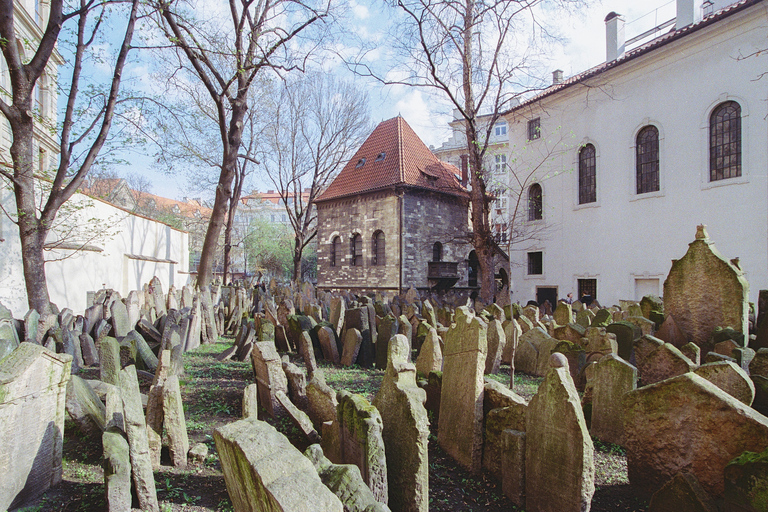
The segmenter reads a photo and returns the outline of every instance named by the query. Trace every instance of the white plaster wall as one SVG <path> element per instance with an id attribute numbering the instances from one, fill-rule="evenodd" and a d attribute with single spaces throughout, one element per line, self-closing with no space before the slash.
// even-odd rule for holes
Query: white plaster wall
<path id="1" fill-rule="evenodd" d="M 597 278 L 598 299 L 604 306 L 635 297 L 635 279 L 646 279 L 638 284 L 646 293 L 654 278 L 659 278 L 659 294 L 672 260 L 683 257 L 699 223 L 707 224 L 711 239 L 727 258 L 738 257 L 750 283 L 750 300 L 756 302 L 759 289 L 768 287 L 768 76 L 756 81 L 760 72 L 768 69 L 768 55 L 742 60 L 737 59 L 765 46 L 768 15 L 763 3 L 591 79 L 586 85 L 576 85 L 542 100 L 537 106 L 519 108 L 508 116 L 510 139 L 509 159 L 521 169 L 534 167 L 551 148 L 558 148 L 536 175 L 543 188 L 543 221 L 528 224 L 528 228 L 545 228 L 541 239 L 522 242 L 511 248 L 513 301 L 535 299 L 537 286 L 557 286 L 560 297 L 577 292 L 578 278 Z M 736 100 L 742 107 L 742 177 L 710 183 L 708 167 L 708 122 L 713 107 L 726 100 Z M 646 124 L 654 124 L 660 131 L 660 192 L 635 195 L 635 136 Z M 597 204 L 578 205 L 578 148 L 584 143 L 594 143 L 597 153 Z M 527 276 L 527 251 L 543 250 L 544 275 Z M 526 142 L 526 120 L 539 116 L 542 121 L 542 139 Z"/>
<path id="2" fill-rule="evenodd" d="M 139 289 L 154 276 L 158 276 L 167 292 L 169 285 L 182 286 L 188 283 L 188 234 L 162 223 L 138 216 L 99 200 L 77 194 L 70 200 L 85 207 L 75 215 L 81 227 L 86 219 L 98 219 L 97 226 L 106 228 L 111 235 L 93 240 L 88 245 L 104 249 L 100 252 L 63 250 L 46 251 L 46 275 L 51 300 L 61 308 L 68 307 L 77 313 L 82 313 L 86 307 L 87 292 L 105 288 L 116 289 L 124 298 L 131 290 Z M 0 255 L 0 302 L 11 309 L 15 317 L 22 318 L 28 309 L 23 275 L 19 236 L 17 228 L 5 215 L 0 218 Z M 0 201 L 7 211 L 15 211 L 15 202 L 11 192 L 5 189 L 0 192 Z M 129 256 L 140 256 L 169 261 L 151 261 L 136 259 Z M 69 256 L 59 262 L 51 259 Z"/>

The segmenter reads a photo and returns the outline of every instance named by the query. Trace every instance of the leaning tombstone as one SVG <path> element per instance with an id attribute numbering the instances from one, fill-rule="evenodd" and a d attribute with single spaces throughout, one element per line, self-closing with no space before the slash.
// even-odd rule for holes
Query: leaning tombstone
<path id="1" fill-rule="evenodd" d="M 623 398 L 625 394 L 635 389 L 637 384 L 637 369 L 616 354 L 608 354 L 598 361 L 594 368 L 594 375 L 591 380 L 592 390 L 591 434 L 601 441 L 622 445 L 624 441 L 623 412 Z"/>
<path id="2" fill-rule="evenodd" d="M 164 421 L 163 421 L 168 440 L 168 446 L 172 462 L 175 467 L 187 467 L 187 454 L 189 450 L 189 443 L 178 376 L 174 375 L 170 375 L 162 385 L 163 399 Z"/>
<path id="3" fill-rule="evenodd" d="M 23 343 L 0 362 L 0 441 L 0 493 L 0 511 L 15 508 L 62 481 L 62 458 L 66 387 L 70 377 L 71 356 L 64 354 L 55 354 L 34 343 Z"/>
<path id="4" fill-rule="evenodd" d="M 228 492 L 235 510 L 242 511 L 268 510 L 273 511 L 291 511 L 308 510 L 308 504 L 315 512 L 341 512 L 343 507 L 340 501 L 321 481 L 312 463 L 289 442 L 287 438 L 266 422 L 245 418 L 214 430 L 214 438 Z"/>
<path id="5" fill-rule="evenodd" d="M 280 406 L 279 402 L 276 397 L 278 391 L 288 392 L 287 380 L 283 371 L 281 359 L 275 348 L 274 344 L 271 342 L 258 342 L 254 344 L 254 349 L 251 355 L 253 370 L 258 387 L 259 395 L 258 401 L 270 416 L 274 417 Z"/>
<path id="6" fill-rule="evenodd" d="M 536 394 L 528 405 L 526 417 L 526 452 L 525 456 L 526 510 L 530 512 L 548 511 L 581 512 L 589 510 L 594 490 L 594 449 L 586 424 L 578 394 L 569 373 L 567 359 L 561 354 L 553 354 L 550 358 L 550 369 Z"/>

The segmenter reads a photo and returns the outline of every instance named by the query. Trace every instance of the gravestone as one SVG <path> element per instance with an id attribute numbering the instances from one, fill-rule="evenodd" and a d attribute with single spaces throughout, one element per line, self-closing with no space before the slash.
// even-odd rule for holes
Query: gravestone
<path id="1" fill-rule="evenodd" d="M 342 297 L 331 297 L 329 320 L 336 332 L 337 337 L 341 337 L 345 321 L 346 303 Z"/>
<path id="2" fill-rule="evenodd" d="M 442 371 L 443 359 L 442 351 L 440 343 L 440 339 L 435 328 L 430 327 L 429 332 L 426 337 L 415 363 L 417 372 L 422 375 L 427 376 L 434 371 Z"/>
<path id="3" fill-rule="evenodd" d="M 390 339 L 388 364 L 381 386 L 372 404 L 380 411 L 383 424 L 383 438 L 387 456 L 386 456 L 390 508 L 394 510 L 413 512 L 425 512 L 429 510 L 428 459 L 428 447 L 429 423 L 424 405 L 426 393 L 416 385 L 416 370 L 414 365 L 409 362 L 409 346 L 403 334 Z"/>
<path id="4" fill-rule="evenodd" d="M 721 255 L 709 238 L 705 226 L 701 225 L 697 227 L 695 240 L 689 244 L 689 248 L 684 257 L 679 260 L 673 260 L 672 267 L 664 283 L 664 313 L 673 316 L 677 325 L 689 341 L 701 347 L 705 353 L 711 350 L 710 337 L 716 326 L 730 326 L 742 333 L 748 333 L 748 308 L 749 287 L 742 271 L 739 267 Z"/>
<path id="5" fill-rule="evenodd" d="M 122 399 L 124 418 L 128 440 L 134 486 L 140 508 L 144 511 L 159 512 L 154 478 L 147 437 L 147 430 L 135 366 L 129 366 L 120 371 L 119 380 L 120 394 Z"/>
<path id="6" fill-rule="evenodd" d="M 501 360 L 503 364 L 511 364 L 512 374 L 515 368 L 514 357 L 519 344 L 519 339 L 522 334 L 522 330 L 516 319 L 511 319 L 506 322 L 506 324 L 504 328 L 505 332 L 506 341 Z"/>
<path id="7" fill-rule="evenodd" d="M 458 462 L 473 473 L 477 473 L 481 470 L 483 433 L 483 394 L 484 386 L 483 377 L 487 347 L 487 324 L 477 317 L 465 305 L 455 310 L 455 322 L 445 334 L 445 344 L 441 398 L 438 431 L 438 442 L 442 448 Z"/>
<path id="8" fill-rule="evenodd" d="M 0 362 L 0 446 L 0 510 L 5 510 L 19 506 L 62 480 L 62 455 L 64 428 L 66 386 L 70 378 L 71 356 L 53 353 L 34 343 L 23 343 Z"/>
<path id="9" fill-rule="evenodd" d="M 270 510 L 286 512 L 304 510 L 311 504 L 311 510 L 319 512 L 342 512 L 343 507 L 340 501 L 321 481 L 312 463 L 289 442 L 287 438 L 266 422 L 250 419 L 243 419 L 215 429 L 213 434 L 228 492 L 234 509 L 240 511 Z"/>
<path id="10" fill-rule="evenodd" d="M 172 462 L 175 467 L 187 467 L 187 454 L 189 450 L 189 441 L 187 432 L 179 381 L 177 375 L 171 375 L 165 381 L 162 386 L 164 418 L 163 422 L 167 437 L 169 450 Z"/>
<path id="11" fill-rule="evenodd" d="M 383 424 L 381 416 L 377 408 L 373 406 L 362 396 L 344 391 L 340 391 L 337 396 L 338 402 L 336 423 L 338 428 L 340 460 L 342 464 L 353 464 L 359 468 L 362 477 L 377 501 L 386 504 L 388 499 L 387 461 L 383 436 Z"/>
<path id="12" fill-rule="evenodd" d="M 591 380 L 592 392 L 591 434 L 602 441 L 622 445 L 624 441 L 623 412 L 623 396 L 636 388 L 637 380 L 637 369 L 616 354 L 610 354 L 603 357 L 594 367 L 594 375 Z"/>
<path id="13" fill-rule="evenodd" d="M 343 366 L 350 366 L 356 362 L 363 342 L 363 338 L 360 332 L 354 328 L 350 328 L 345 331 L 344 336 L 344 350 L 340 361 Z"/>
<path id="14" fill-rule="evenodd" d="M 768 443 L 768 418 L 729 395 L 705 379 L 692 372 L 628 392 L 624 397 L 625 432 L 628 472 L 630 484 L 640 492 L 649 495 L 653 494 L 677 473 L 684 470 L 695 475 L 706 491 L 714 497 L 722 496 L 724 489 L 723 473 L 727 464 L 746 450 L 761 451 Z"/>
<path id="15" fill-rule="evenodd" d="M 243 419 L 251 418 L 258 419 L 258 384 L 248 384 L 244 390 L 242 408 L 242 415 Z"/>
<path id="16" fill-rule="evenodd" d="M 322 372 L 318 370 L 312 375 L 307 383 L 307 396 L 309 407 L 308 413 L 312 421 L 316 428 L 320 429 L 324 422 L 337 420 L 337 406 L 338 404 L 335 391 L 327 385 Z"/>
<path id="17" fill-rule="evenodd" d="M 484 374 L 493 374 L 498 373 L 501 363 L 502 354 L 506 344 L 506 336 L 500 320 L 494 318 L 488 322 L 487 331 L 487 351 Z"/>
<path id="18" fill-rule="evenodd" d="M 701 366 L 694 371 L 696 374 L 704 378 L 746 405 L 751 406 L 755 396 L 755 387 L 748 374 L 737 365 L 732 362 L 726 361 L 721 362 L 709 363 Z"/>
<path id="19" fill-rule="evenodd" d="M 103 433 L 102 438 L 105 493 L 107 508 L 110 512 L 131 512 L 131 468 L 128 442 L 119 428 L 113 427 Z"/>
<path id="20" fill-rule="evenodd" d="M 257 385 L 258 385 L 259 403 L 271 417 L 274 417 L 280 405 L 276 397 L 278 391 L 288 392 L 287 380 L 283 371 L 280 357 L 271 341 L 254 343 L 254 349 L 251 355 L 253 369 Z"/>
<path id="21" fill-rule="evenodd" d="M 594 448 L 587 428 L 578 394 L 571 378 L 566 359 L 560 354 L 553 354 L 550 359 L 550 368 L 536 394 L 528 405 L 526 417 L 525 464 L 526 511 L 531 512 L 584 512 L 589 511 L 594 490 Z"/>
<path id="22" fill-rule="evenodd" d="M 336 364 L 340 364 L 340 358 L 336 336 L 332 328 L 325 326 L 320 326 L 317 333 L 323 355 L 326 360 Z"/>
<path id="23" fill-rule="evenodd" d="M 573 322 L 573 315 L 572 308 L 571 304 L 562 301 L 558 301 L 557 305 L 553 314 L 553 318 L 556 323 L 561 326 L 564 326 L 572 322 Z"/>
<path id="24" fill-rule="evenodd" d="M 391 338 L 398 334 L 399 330 L 399 319 L 390 313 L 381 319 L 380 325 L 378 327 L 376 345 L 376 368 L 378 369 L 385 370 L 387 363 L 388 345 Z"/>
<path id="25" fill-rule="evenodd" d="M 768 448 L 760 453 L 746 452 L 733 460 L 725 467 L 725 503 L 724 510 L 731 511 L 768 512 L 768 468 Z"/>
<path id="26" fill-rule="evenodd" d="M 646 335 L 637 340 L 634 344 L 635 359 L 639 378 L 644 386 L 693 371 L 697 366 L 678 349 L 669 343 L 665 343 L 655 337 Z"/>

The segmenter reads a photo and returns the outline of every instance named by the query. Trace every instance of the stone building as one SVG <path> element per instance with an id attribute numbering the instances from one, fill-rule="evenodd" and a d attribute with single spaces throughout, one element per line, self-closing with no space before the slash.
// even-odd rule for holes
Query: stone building
<path id="1" fill-rule="evenodd" d="M 380 291 L 398 292 L 412 286 L 419 289 L 452 287 L 475 288 L 479 282 L 471 246 L 468 242 L 468 210 L 469 194 L 458 178 L 459 169 L 438 160 L 424 144 L 401 116 L 380 123 L 332 183 L 317 199 L 318 217 L 318 287 L 325 290 Z"/>

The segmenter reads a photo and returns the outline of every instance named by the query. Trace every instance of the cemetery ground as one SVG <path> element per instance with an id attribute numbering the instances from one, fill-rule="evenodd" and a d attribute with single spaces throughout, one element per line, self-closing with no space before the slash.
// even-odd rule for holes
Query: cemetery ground
<path id="1" fill-rule="evenodd" d="M 234 340 L 230 337 L 221 337 L 217 343 L 202 346 L 185 354 L 185 375 L 180 379 L 190 445 L 205 443 L 210 451 L 203 463 L 190 463 L 186 469 L 173 467 L 165 448 L 160 470 L 154 471 L 160 511 L 224 512 L 233 510 L 226 488 L 212 435 L 214 429 L 242 418 L 243 389 L 254 380 L 251 362 L 218 361 L 215 356 L 231 346 Z M 103 469 L 101 465 L 102 449 L 100 435 L 88 436 L 79 431 L 73 422 L 66 420 L 63 460 L 64 478 L 62 482 L 16 512 L 95 512 L 105 510 Z M 457 464 L 437 445 L 437 425 L 430 417 L 429 456 L 429 511 L 481 511 L 486 512 L 523 510 L 514 506 L 501 492 L 501 485 L 485 473 L 474 476 Z M 595 492 L 590 509 L 594 512 L 647 510 L 647 503 L 633 493 L 628 483 L 626 459 L 622 448 L 594 440 L 595 446 Z M 384 372 L 380 370 L 338 366 L 323 360 L 317 362 L 324 372 L 328 385 L 337 391 L 344 389 L 359 394 L 372 401 L 380 386 Z M 261 411 L 259 418 L 268 421 L 286 436 L 302 452 L 309 444 L 284 414 L 272 419 Z M 515 392 L 530 401 L 543 379 L 518 373 L 515 377 Z M 509 385 L 509 366 L 503 365 L 499 373 L 489 376 L 505 385 Z M 142 393 L 147 393 L 151 380 L 150 374 L 138 374 Z M 98 378 L 98 369 L 87 369 L 78 373 L 83 379 Z M 304 364 L 300 356 L 291 353 L 291 362 L 303 368 Z"/>

